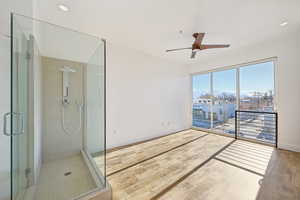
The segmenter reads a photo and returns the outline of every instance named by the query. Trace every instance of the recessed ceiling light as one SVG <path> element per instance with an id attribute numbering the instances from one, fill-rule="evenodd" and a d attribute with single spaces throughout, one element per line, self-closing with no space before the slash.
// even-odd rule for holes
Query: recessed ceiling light
<path id="1" fill-rule="evenodd" d="M 69 11 L 69 7 L 63 4 L 58 4 L 58 8 L 63 11 L 65 12 Z"/>
<path id="2" fill-rule="evenodd" d="M 281 23 L 280 26 L 285 26 L 289 23 L 286 21 L 285 21 Z"/>

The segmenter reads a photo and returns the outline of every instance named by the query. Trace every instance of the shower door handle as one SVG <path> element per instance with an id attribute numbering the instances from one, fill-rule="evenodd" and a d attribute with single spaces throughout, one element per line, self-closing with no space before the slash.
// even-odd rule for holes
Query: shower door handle
<path id="1" fill-rule="evenodd" d="M 25 128 L 24 121 L 24 114 L 22 113 L 13 112 L 9 112 L 4 114 L 4 118 L 3 131 L 4 135 L 9 136 L 20 135 L 24 133 L 25 131 L 24 126 Z M 13 129 L 9 131 L 7 129 L 7 125 L 9 121 L 9 118 L 15 120 L 17 120 L 18 123 L 16 123 L 18 128 L 10 127 Z"/>

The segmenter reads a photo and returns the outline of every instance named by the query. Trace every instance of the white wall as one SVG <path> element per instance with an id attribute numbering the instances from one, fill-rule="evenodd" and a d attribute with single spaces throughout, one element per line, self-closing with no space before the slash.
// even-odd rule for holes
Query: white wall
<path id="1" fill-rule="evenodd" d="M 299 90 L 300 80 L 299 76 L 300 74 L 300 40 L 298 32 L 253 46 L 244 48 L 236 51 L 229 51 L 221 55 L 217 55 L 206 59 L 199 63 L 190 65 L 188 66 L 190 73 L 205 71 L 216 68 L 238 64 L 257 60 L 276 56 L 277 58 L 278 56 L 276 78 L 277 105 L 279 121 L 278 127 L 279 129 L 279 147 L 282 148 L 295 151 L 300 151 L 300 126 L 299 128 L 300 120 L 299 114 L 300 112 L 300 108 L 299 104 L 300 94 Z"/>
<path id="2" fill-rule="evenodd" d="M 186 66 L 168 62 L 122 46 L 113 45 L 109 43 L 107 46 L 107 136 L 107 148 L 128 144 L 188 128 L 191 126 L 190 117 L 190 81 Z"/>

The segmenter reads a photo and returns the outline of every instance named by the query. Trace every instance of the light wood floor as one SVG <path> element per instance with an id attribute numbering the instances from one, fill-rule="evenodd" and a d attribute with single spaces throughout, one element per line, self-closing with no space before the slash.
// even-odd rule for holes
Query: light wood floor
<path id="1" fill-rule="evenodd" d="M 152 200 L 156 199 L 163 200 L 232 200 L 295 200 L 300 199 L 300 153 L 296 153 L 274 149 L 274 148 L 262 145 L 198 131 L 186 131 L 171 135 L 144 143 L 139 144 L 120 150 L 108 153 L 108 164 L 107 168 L 111 169 L 108 180 L 112 187 L 114 200 L 119 200 L 123 199 L 130 200 Z"/>
<path id="2" fill-rule="evenodd" d="M 233 200 L 255 200 L 260 187 L 260 183 L 262 180 L 266 170 L 273 151 L 273 147 L 269 147 L 242 141 L 236 141 L 213 158 L 208 163 L 171 189 L 162 195 L 159 199 L 164 200 L 174 199 L 187 200 L 199 199 L 210 200 L 224 199 Z"/>
<path id="3" fill-rule="evenodd" d="M 108 176 L 123 169 L 127 168 L 139 162 L 144 161 L 160 154 L 171 150 L 179 146 L 190 142 L 203 136 L 207 134 L 202 132 L 192 130 L 188 130 L 166 136 L 158 139 L 132 146 L 116 151 L 107 154 L 107 174 Z"/>

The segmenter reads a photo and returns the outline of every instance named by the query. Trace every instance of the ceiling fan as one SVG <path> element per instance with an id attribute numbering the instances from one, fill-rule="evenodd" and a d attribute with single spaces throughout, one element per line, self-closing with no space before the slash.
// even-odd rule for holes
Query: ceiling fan
<path id="1" fill-rule="evenodd" d="M 190 58 L 195 58 L 197 51 L 208 49 L 219 48 L 227 48 L 231 45 L 227 44 L 214 44 L 212 45 L 202 44 L 203 39 L 205 35 L 205 33 L 194 33 L 193 36 L 195 39 L 194 44 L 193 42 L 192 47 L 183 48 L 171 49 L 165 51 L 167 52 L 176 51 L 180 50 L 191 49 L 192 51 Z"/>

